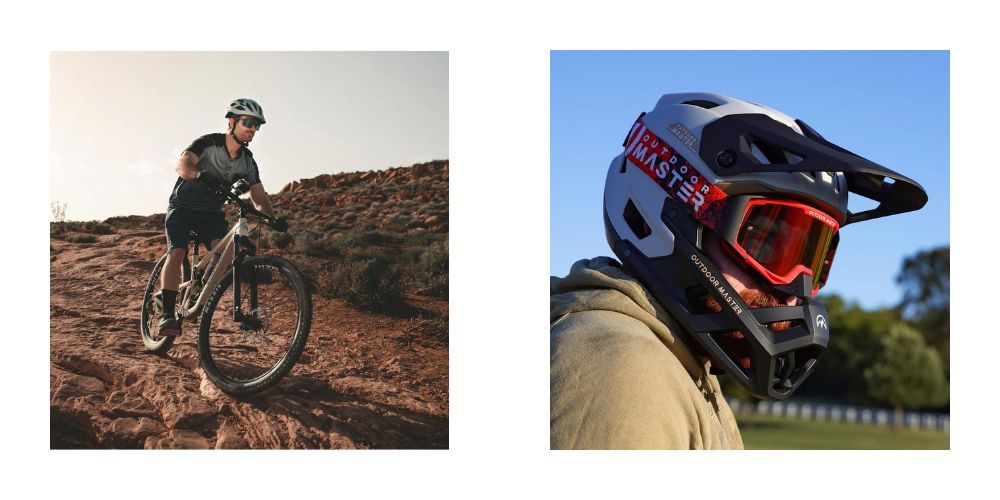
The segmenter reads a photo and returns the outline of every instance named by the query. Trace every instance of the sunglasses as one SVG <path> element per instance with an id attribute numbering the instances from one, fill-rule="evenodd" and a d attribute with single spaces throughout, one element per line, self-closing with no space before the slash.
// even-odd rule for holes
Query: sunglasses
<path id="1" fill-rule="evenodd" d="M 261 126 L 264 122 L 257 118 L 253 117 L 244 117 L 241 121 L 242 125 L 247 128 L 255 128 L 259 130 Z"/>

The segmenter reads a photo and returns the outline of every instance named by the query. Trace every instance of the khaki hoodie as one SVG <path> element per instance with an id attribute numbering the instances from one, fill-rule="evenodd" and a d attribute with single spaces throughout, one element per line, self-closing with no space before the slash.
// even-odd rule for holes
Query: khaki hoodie
<path id="1" fill-rule="evenodd" d="M 743 449 L 743 443 L 733 415 L 721 392 L 717 378 L 708 372 L 709 363 L 695 355 L 667 326 L 676 324 L 641 284 L 627 274 L 609 257 L 575 262 L 566 278 L 550 277 L 550 385 L 550 445 L 552 449 Z"/>

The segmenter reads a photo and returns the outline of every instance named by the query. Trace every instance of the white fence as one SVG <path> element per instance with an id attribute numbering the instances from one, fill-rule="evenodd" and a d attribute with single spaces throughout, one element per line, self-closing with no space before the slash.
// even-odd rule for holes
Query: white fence
<path id="1" fill-rule="evenodd" d="M 886 427 L 895 425 L 895 411 L 891 409 L 859 407 L 825 404 L 759 401 L 755 403 L 748 404 L 735 399 L 730 399 L 729 404 L 735 414 L 743 412 L 809 420 L 852 423 Z M 946 432 L 950 430 L 950 415 L 903 411 L 902 416 L 902 426 L 911 428 L 939 430 Z"/>

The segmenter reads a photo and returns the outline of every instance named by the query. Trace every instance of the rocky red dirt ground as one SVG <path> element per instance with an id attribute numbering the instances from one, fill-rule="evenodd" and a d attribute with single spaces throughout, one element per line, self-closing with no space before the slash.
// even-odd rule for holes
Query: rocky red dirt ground
<path id="1" fill-rule="evenodd" d="M 219 391 L 205 376 L 199 366 L 196 328 L 190 324 L 165 357 L 145 353 L 139 333 L 141 301 L 150 271 L 165 248 L 162 214 L 112 218 L 104 223 L 112 229 L 80 238 L 64 232 L 51 238 L 50 447 L 59 448 L 448 448 L 448 395 L 447 298 L 405 293 L 406 308 L 392 312 L 375 312 L 354 307 L 339 300 L 313 293 L 313 323 L 306 350 L 291 372 L 278 386 L 253 397 L 235 399 Z M 273 197 L 277 213 L 294 213 L 289 223 L 334 232 L 361 221 L 379 228 L 398 226 L 406 231 L 447 233 L 447 161 L 385 171 L 333 175 L 293 183 Z M 313 271 L 326 269 L 322 256 L 307 256 Z M 286 255 L 289 251 L 272 248 L 260 252 Z M 389 184 L 391 195 L 379 196 Z"/>

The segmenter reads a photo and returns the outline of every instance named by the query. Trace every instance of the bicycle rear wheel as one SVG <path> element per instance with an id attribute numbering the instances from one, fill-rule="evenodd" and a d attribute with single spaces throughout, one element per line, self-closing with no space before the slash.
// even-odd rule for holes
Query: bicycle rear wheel
<path id="1" fill-rule="evenodd" d="M 155 303 L 154 295 L 160 287 L 161 281 L 161 274 L 168 255 L 164 254 L 155 265 L 153 269 L 145 290 L 141 312 L 141 335 L 146 351 L 158 354 L 165 354 L 174 343 L 175 337 L 159 336 L 158 331 L 158 323 L 163 310 Z M 191 267 L 186 255 L 182 262 L 181 279 L 182 283 L 190 280 L 191 272 Z"/>
<path id="2" fill-rule="evenodd" d="M 210 380 L 225 392 L 235 395 L 245 395 L 262 391 L 275 385 L 291 370 L 305 346 L 311 325 L 312 304 L 310 295 L 299 272 L 289 260 L 275 256 L 256 256 L 244 261 L 240 269 L 240 287 L 241 307 L 244 319 L 235 322 L 233 315 L 234 309 L 233 279 L 227 277 L 215 289 L 206 304 L 200 321 L 199 352 L 202 367 Z"/>

